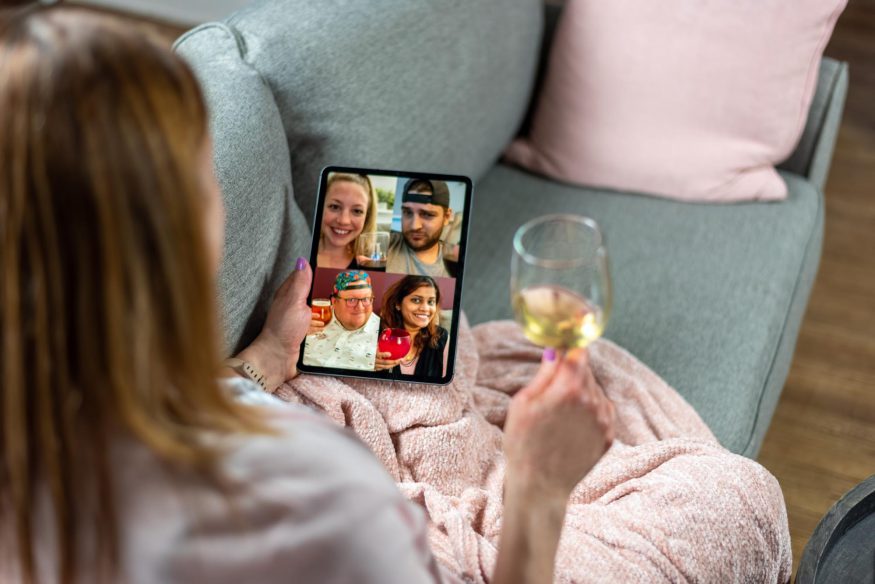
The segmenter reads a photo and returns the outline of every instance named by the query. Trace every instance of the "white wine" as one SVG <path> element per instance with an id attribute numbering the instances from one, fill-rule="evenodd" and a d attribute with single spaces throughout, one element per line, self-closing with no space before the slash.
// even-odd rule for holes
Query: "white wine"
<path id="1" fill-rule="evenodd" d="M 600 337 L 606 324 L 603 311 L 578 294 L 560 286 L 536 286 L 524 289 L 515 296 L 513 303 L 517 321 L 522 325 L 526 337 L 536 345 L 562 349 L 581 348 Z"/>

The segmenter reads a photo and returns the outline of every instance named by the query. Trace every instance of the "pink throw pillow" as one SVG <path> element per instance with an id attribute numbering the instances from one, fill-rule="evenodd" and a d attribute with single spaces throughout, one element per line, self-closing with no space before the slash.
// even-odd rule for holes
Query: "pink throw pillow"
<path id="1" fill-rule="evenodd" d="M 776 200 L 785 198 L 788 189 L 773 167 L 791 154 L 801 136 L 816 85 L 820 59 L 845 0 L 568 0 L 556 31 L 547 73 L 528 137 L 515 140 L 504 153 L 507 161 L 564 182 L 653 194 L 686 201 Z"/>

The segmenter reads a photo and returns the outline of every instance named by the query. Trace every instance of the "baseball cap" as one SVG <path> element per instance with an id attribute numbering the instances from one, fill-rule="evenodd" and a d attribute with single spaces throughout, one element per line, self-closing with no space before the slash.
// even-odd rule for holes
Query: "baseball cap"
<path id="1" fill-rule="evenodd" d="M 406 181 L 403 190 L 402 203 L 407 202 L 430 204 L 441 206 L 445 208 L 449 208 L 450 200 L 450 195 L 448 187 L 444 181 L 415 178 Z M 427 185 L 431 187 L 431 194 L 409 192 L 414 185 Z"/>

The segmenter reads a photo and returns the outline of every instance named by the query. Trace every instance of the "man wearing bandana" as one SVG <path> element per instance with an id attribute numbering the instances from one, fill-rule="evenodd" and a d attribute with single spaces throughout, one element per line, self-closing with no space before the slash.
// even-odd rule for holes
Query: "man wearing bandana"
<path id="1" fill-rule="evenodd" d="M 370 276 L 364 271 L 344 271 L 337 275 L 331 299 L 333 318 L 321 331 L 311 330 L 306 337 L 303 361 L 304 365 L 374 371 L 375 362 L 380 323 L 380 319 L 373 311 L 373 291 Z"/>
<path id="2" fill-rule="evenodd" d="M 443 229 L 452 220 L 453 212 L 449 207 L 450 201 L 450 192 L 445 182 L 435 180 L 411 179 L 404 184 L 402 199 L 402 233 L 392 232 L 387 257 L 386 272 L 425 275 L 433 277 L 447 277 L 451 275 L 447 270 L 444 260 L 444 246 L 441 239 Z"/>

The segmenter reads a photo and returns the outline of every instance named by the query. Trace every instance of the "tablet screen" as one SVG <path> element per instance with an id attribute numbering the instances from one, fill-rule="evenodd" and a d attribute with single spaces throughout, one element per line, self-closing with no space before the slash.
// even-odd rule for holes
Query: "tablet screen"
<path id="1" fill-rule="evenodd" d="M 342 167 L 328 167 L 322 171 L 314 223 L 311 263 L 315 271 L 309 301 L 313 318 L 297 365 L 304 372 L 446 384 L 453 375 L 472 188 L 471 179 L 462 176 Z"/>

